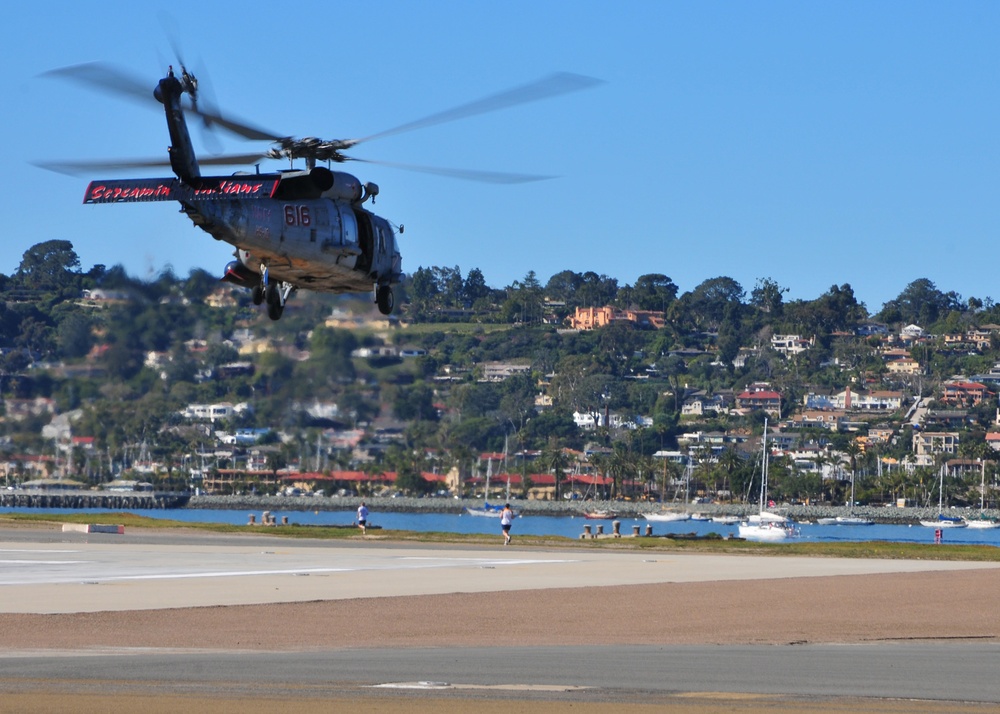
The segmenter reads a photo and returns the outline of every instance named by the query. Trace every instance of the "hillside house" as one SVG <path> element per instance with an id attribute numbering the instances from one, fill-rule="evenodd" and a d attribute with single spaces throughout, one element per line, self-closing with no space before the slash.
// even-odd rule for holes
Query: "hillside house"
<path id="1" fill-rule="evenodd" d="M 916 466 L 928 466 L 933 465 L 934 457 L 939 454 L 957 454 L 959 439 L 959 432 L 926 432 L 918 431 L 913 434 L 912 441 L 912 450 L 916 457 Z"/>
<path id="2" fill-rule="evenodd" d="M 823 428 L 832 431 L 847 430 L 849 422 L 846 412 L 839 410 L 824 409 L 822 410 L 805 410 L 789 418 L 786 423 L 787 428 Z"/>
<path id="3" fill-rule="evenodd" d="M 861 393 L 848 388 L 831 398 L 834 408 L 848 412 L 855 411 L 878 411 L 883 412 L 899 410 L 902 406 L 903 397 L 901 392 L 891 391 L 874 391 L 867 393 Z"/>
<path id="4" fill-rule="evenodd" d="M 978 382 L 955 381 L 942 384 L 942 395 L 940 401 L 950 405 L 966 407 L 974 407 L 979 405 L 992 394 L 986 385 Z"/>
<path id="5" fill-rule="evenodd" d="M 757 410 L 761 410 L 774 415 L 780 418 L 781 410 L 781 394 L 776 391 L 768 389 L 753 389 L 751 388 L 737 395 L 735 399 L 735 407 L 737 411 L 747 412 Z"/>
<path id="6" fill-rule="evenodd" d="M 909 357 L 895 359 L 887 362 L 886 366 L 888 373 L 896 375 L 919 375 L 922 370 L 920 363 Z"/>
<path id="7" fill-rule="evenodd" d="M 803 352 L 814 346 L 815 342 L 815 337 L 805 339 L 798 335 L 786 334 L 774 334 L 771 338 L 771 348 L 780 354 L 787 358 Z"/>
<path id="8" fill-rule="evenodd" d="M 660 329 L 665 325 L 665 317 L 664 312 L 627 309 L 623 310 L 609 306 L 595 308 L 576 308 L 574 315 L 568 318 L 571 328 L 581 330 L 590 330 L 606 326 L 616 321 L 631 323 L 639 328 Z"/>
<path id="9" fill-rule="evenodd" d="M 188 420 L 207 421 L 213 422 L 220 419 L 228 419 L 242 413 L 251 407 L 246 403 L 241 403 L 236 405 L 226 402 L 221 403 L 209 404 L 189 404 L 184 410 L 180 412 L 181 416 Z"/>
<path id="10" fill-rule="evenodd" d="M 488 382 L 502 382 L 516 374 L 529 374 L 531 369 L 530 364 L 521 364 L 509 362 L 482 362 L 483 378 L 479 381 Z"/>

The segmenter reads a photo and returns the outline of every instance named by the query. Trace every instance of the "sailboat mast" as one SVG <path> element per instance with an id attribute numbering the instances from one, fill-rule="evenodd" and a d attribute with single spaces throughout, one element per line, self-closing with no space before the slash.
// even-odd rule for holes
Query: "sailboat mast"
<path id="1" fill-rule="evenodd" d="M 490 481 L 492 469 L 492 455 L 488 460 L 488 464 L 486 478 L 486 484 L 484 494 L 484 507 L 488 504 Z"/>
<path id="2" fill-rule="evenodd" d="M 766 417 L 765 417 L 762 441 L 762 479 L 759 500 L 759 509 L 762 513 L 764 509 L 764 495 L 767 489 L 768 469 L 767 434 L 768 422 Z"/>
<path id="3" fill-rule="evenodd" d="M 945 467 L 943 463 L 939 470 L 939 517 L 942 513 L 943 507 L 943 483 L 944 471 Z"/>
<path id="4" fill-rule="evenodd" d="M 507 476 L 506 493 L 506 499 L 509 503 L 510 495 L 510 476 L 508 458 L 508 437 L 509 436 L 505 435 L 505 442 L 503 458 L 504 458 L 504 465 Z"/>

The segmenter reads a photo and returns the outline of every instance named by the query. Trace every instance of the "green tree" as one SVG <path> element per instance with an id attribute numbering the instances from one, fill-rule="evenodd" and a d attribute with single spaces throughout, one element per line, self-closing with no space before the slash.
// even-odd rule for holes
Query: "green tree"
<path id="1" fill-rule="evenodd" d="M 722 276 L 704 281 L 692 291 L 682 296 L 681 300 L 674 304 L 676 309 L 672 311 L 675 315 L 680 311 L 699 329 L 716 329 L 725 316 L 727 307 L 737 304 L 741 305 L 745 293 L 741 285 L 730 277 Z"/>
<path id="2" fill-rule="evenodd" d="M 677 298 L 678 288 L 668 276 L 661 274 L 653 273 L 639 276 L 632 288 L 631 300 L 640 310 L 658 311 L 665 312 L 672 302 Z"/>
<path id="3" fill-rule="evenodd" d="M 554 494 L 557 501 L 561 500 L 561 485 L 565 475 L 565 471 L 569 465 L 566 455 L 557 443 L 553 443 L 543 452 L 541 460 L 544 467 L 554 475 Z"/>
<path id="4" fill-rule="evenodd" d="M 63 318 L 56 330 L 56 338 L 60 354 L 69 358 L 77 358 L 85 356 L 90 350 L 93 344 L 92 329 L 92 321 L 81 313 L 73 312 Z"/>
<path id="5" fill-rule="evenodd" d="M 491 296 L 492 291 L 486 283 L 483 273 L 479 268 L 473 268 L 468 273 L 464 281 L 462 288 L 462 295 L 466 303 L 470 305 L 475 305 L 478 301 L 487 299 Z"/>
<path id="6" fill-rule="evenodd" d="M 954 292 L 945 293 L 939 290 L 933 282 L 925 277 L 912 282 L 895 298 L 884 305 L 878 317 L 885 322 L 898 322 L 928 327 L 949 311 L 953 310 L 961 312 L 965 308 L 959 296 Z"/>
<path id="7" fill-rule="evenodd" d="M 433 405 L 433 391 L 428 385 L 420 383 L 415 385 L 400 388 L 393 403 L 393 411 L 397 418 L 404 420 L 437 420 L 437 412 Z"/>
<path id="8" fill-rule="evenodd" d="M 79 258 L 75 252 L 71 242 L 63 240 L 51 240 L 31 246 L 24 254 L 14 277 L 18 285 L 31 290 L 58 291 L 75 288 L 79 283 Z"/>
<path id="9" fill-rule="evenodd" d="M 773 317 L 780 317 L 783 307 L 783 294 L 788 293 L 788 288 L 781 288 L 777 282 L 770 278 L 759 278 L 751 294 L 750 304 Z"/>
<path id="10" fill-rule="evenodd" d="M 507 289 L 508 296 L 501 309 L 502 319 L 508 322 L 515 322 L 523 324 L 530 324 L 540 322 L 543 315 L 543 303 L 544 293 L 541 285 L 534 271 L 530 270 L 522 281 L 514 281 Z"/>

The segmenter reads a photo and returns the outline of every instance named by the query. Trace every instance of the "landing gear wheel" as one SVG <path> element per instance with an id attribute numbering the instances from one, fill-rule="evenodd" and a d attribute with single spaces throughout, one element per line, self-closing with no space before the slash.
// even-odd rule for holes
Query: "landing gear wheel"
<path id="1" fill-rule="evenodd" d="M 379 286 L 376 291 L 376 303 L 381 314 L 388 315 L 392 312 L 394 305 L 394 295 L 391 286 Z"/>
<path id="2" fill-rule="evenodd" d="M 252 298 L 254 305 L 261 305 L 264 300 L 264 289 L 262 285 L 258 284 L 252 288 Z"/>
<path id="3" fill-rule="evenodd" d="M 279 287 L 273 283 L 269 283 L 265 290 L 265 295 L 267 303 L 268 317 L 273 320 L 279 320 L 283 312 L 283 307 Z"/>

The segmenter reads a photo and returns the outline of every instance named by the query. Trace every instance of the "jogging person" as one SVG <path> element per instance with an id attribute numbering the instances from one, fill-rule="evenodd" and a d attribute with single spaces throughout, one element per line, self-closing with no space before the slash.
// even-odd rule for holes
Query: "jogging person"
<path id="1" fill-rule="evenodd" d="M 511 540 L 510 531 L 513 522 L 514 514 L 510 507 L 509 503 L 505 503 L 503 510 L 501 511 L 500 518 L 501 526 L 504 537 L 504 546 L 509 545 Z"/>
<path id="2" fill-rule="evenodd" d="M 362 502 L 357 511 L 357 518 L 358 526 L 362 531 L 364 536 L 366 533 L 366 526 L 369 512 L 364 502 Z"/>

